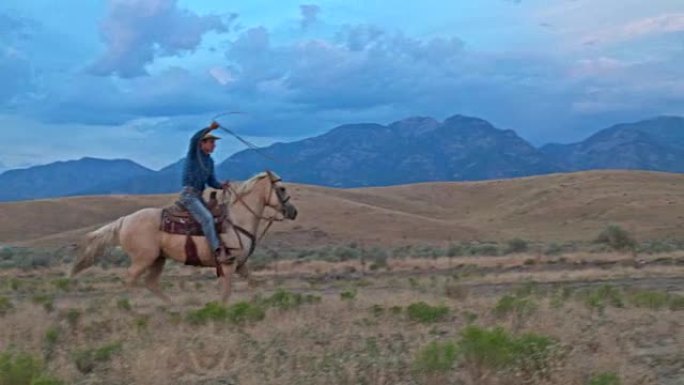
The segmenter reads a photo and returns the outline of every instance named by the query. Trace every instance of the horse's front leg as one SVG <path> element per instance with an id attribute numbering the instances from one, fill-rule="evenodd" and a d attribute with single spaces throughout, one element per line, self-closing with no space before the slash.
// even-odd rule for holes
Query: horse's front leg
<path id="1" fill-rule="evenodd" d="M 221 264 L 223 271 L 223 275 L 219 279 L 221 287 L 221 300 L 225 305 L 228 301 L 232 292 L 232 277 L 234 273 L 235 269 L 235 263 L 230 264 Z"/>
<path id="2" fill-rule="evenodd" d="M 238 266 L 236 270 L 237 274 L 242 278 L 246 280 L 249 288 L 254 289 L 261 285 L 261 281 L 257 279 L 252 275 L 250 270 L 247 265 L 247 261 Z"/>

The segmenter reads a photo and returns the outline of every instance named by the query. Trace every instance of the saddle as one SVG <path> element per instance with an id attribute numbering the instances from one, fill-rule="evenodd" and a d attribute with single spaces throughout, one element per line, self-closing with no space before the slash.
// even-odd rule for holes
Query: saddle
<path id="1" fill-rule="evenodd" d="M 176 234 L 192 236 L 203 236 L 205 235 L 200 224 L 180 202 L 175 202 L 174 204 L 162 209 L 161 231 L 172 234 Z M 218 235 L 224 232 L 223 225 L 223 220 L 225 213 L 225 205 L 219 205 L 216 196 L 216 192 L 212 192 L 207 207 L 212 214 Z"/>

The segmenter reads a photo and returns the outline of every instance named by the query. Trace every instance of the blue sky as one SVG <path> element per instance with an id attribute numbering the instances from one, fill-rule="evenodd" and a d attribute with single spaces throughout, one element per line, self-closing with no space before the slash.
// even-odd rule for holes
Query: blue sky
<path id="1" fill-rule="evenodd" d="M 105 0 L 99 1 L 3 0 L 0 12 L 0 170 L 88 156 L 131 159 L 157 169 L 182 157 L 188 137 L 220 111 L 244 111 L 221 121 L 260 145 L 317 135 L 340 124 L 359 122 L 389 123 L 409 116 L 424 115 L 442 119 L 457 113 L 483 117 L 499 127 L 513 129 L 535 144 L 576 141 L 608 125 L 664 114 L 684 116 L 684 0 L 525 0 L 393 1 L 325 0 L 313 2 L 275 1 Z M 225 138 L 215 156 L 220 160 L 242 148 L 238 142 Z"/>

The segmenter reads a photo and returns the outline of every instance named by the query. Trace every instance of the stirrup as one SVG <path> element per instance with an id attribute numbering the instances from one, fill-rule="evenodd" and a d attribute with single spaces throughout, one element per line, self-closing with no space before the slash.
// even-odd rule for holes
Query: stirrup
<path id="1" fill-rule="evenodd" d="M 217 253 L 215 250 L 214 256 L 217 263 L 218 264 L 229 264 L 229 265 L 235 262 L 236 258 L 236 257 L 229 254 L 228 250 L 225 246 L 221 246 Z"/>

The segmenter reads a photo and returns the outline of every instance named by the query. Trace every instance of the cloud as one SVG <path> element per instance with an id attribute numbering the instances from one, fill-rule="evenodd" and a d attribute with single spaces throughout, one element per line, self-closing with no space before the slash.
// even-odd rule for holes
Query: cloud
<path id="1" fill-rule="evenodd" d="M 108 125 L 119 125 L 138 118 L 170 117 L 202 114 L 224 109 L 229 101 L 229 97 L 223 88 L 210 74 L 196 75 L 182 68 L 174 67 L 154 76 L 135 78 L 122 83 L 112 79 L 85 74 L 77 74 L 61 87 L 53 89 L 51 93 L 37 102 L 24 106 L 26 114 L 36 116 L 46 122 L 57 123 L 70 123 Z"/>
<path id="2" fill-rule="evenodd" d="M 30 20 L 16 16 L 0 13 L 0 85 L 0 106 L 6 105 L 15 101 L 24 94 L 33 88 L 33 77 L 32 64 L 27 53 L 24 48 L 24 41 L 31 35 L 32 29 L 36 27 Z"/>
<path id="3" fill-rule="evenodd" d="M 300 5 L 301 21 L 301 25 L 302 29 L 307 29 L 311 26 L 317 22 L 318 15 L 321 10 L 319 6 L 311 4 L 306 5 Z"/>
<path id="4" fill-rule="evenodd" d="M 684 32 L 684 13 L 673 13 L 656 16 L 643 18 L 639 20 L 608 28 L 591 34 L 583 39 L 584 44 L 608 43 L 614 43 L 625 42 L 641 38 L 679 32 Z"/>
<path id="5" fill-rule="evenodd" d="M 102 76 L 117 75 L 123 78 L 130 78 L 147 74 L 145 66 L 153 62 L 156 57 L 174 56 L 195 50 L 201 42 L 203 36 L 209 31 L 224 32 L 228 29 L 228 23 L 218 16 L 214 15 L 200 16 L 190 11 L 178 8 L 176 0 L 109 0 L 107 14 L 100 24 L 100 34 L 106 46 L 106 52 L 90 66 L 89 70 L 93 74 Z"/>

